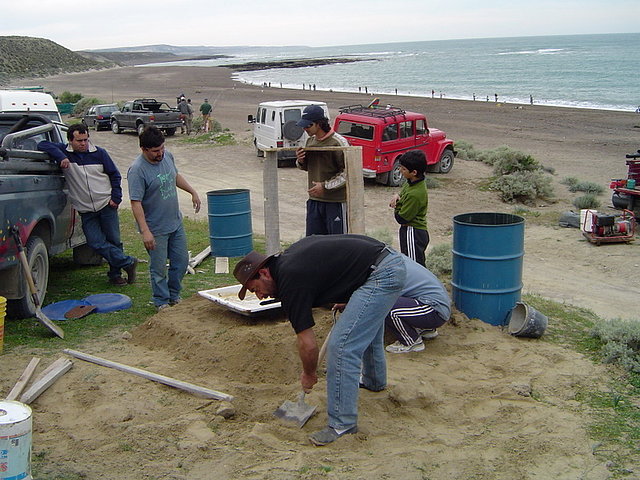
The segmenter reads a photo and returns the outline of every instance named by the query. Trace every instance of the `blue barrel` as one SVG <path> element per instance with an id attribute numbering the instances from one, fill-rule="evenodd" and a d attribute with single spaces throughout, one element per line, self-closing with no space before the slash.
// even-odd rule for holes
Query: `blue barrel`
<path id="1" fill-rule="evenodd" d="M 228 189 L 207 192 L 208 206 L 209 234 L 211 249 L 211 255 L 217 257 L 237 257 L 246 255 L 253 250 L 250 193 L 248 189 Z"/>
<path id="2" fill-rule="evenodd" d="M 505 325 L 510 312 L 521 298 L 523 258 L 524 254 L 524 219 L 516 215 L 500 213 L 468 213 L 455 216 L 453 220 L 453 241 L 452 290 L 453 301 L 457 308 L 471 318 L 478 318 L 487 323 L 494 325 Z"/>

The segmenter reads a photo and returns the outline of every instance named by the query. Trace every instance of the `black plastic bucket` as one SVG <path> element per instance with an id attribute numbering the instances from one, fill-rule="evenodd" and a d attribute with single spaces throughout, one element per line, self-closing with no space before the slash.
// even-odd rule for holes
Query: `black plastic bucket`
<path id="1" fill-rule="evenodd" d="M 524 302 L 517 302 L 510 314 L 508 329 L 509 334 L 520 337 L 537 338 L 541 337 L 544 333 L 548 325 L 548 321 L 547 317 Z"/>

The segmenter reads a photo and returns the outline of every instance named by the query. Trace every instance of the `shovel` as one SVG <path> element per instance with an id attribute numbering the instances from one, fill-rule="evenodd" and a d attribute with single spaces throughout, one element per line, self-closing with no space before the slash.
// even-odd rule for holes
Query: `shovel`
<path id="1" fill-rule="evenodd" d="M 297 402 L 293 402 L 288 400 L 284 402 L 281 406 L 276 409 L 274 416 L 283 420 L 297 424 L 299 428 L 302 428 L 312 415 L 315 413 L 317 406 L 308 405 L 305 401 L 305 391 L 299 393 Z M 318 366 L 319 368 L 324 358 L 329 338 L 331 332 L 329 332 L 319 352 Z"/>
<path id="2" fill-rule="evenodd" d="M 36 308 L 36 318 L 59 337 L 64 339 L 64 333 L 62 329 L 54 324 L 41 310 L 38 294 L 24 250 L 19 234 L 18 229 L 14 227 L 12 231 L 15 243 L 18 250 L 18 256 L 22 265 L 22 269 L 25 275 L 32 297 L 33 302 Z"/>

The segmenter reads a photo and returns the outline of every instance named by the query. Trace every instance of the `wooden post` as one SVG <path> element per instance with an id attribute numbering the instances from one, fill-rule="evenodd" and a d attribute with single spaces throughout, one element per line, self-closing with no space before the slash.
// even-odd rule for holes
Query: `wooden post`
<path id="1" fill-rule="evenodd" d="M 361 234 L 365 234 L 364 188 L 364 179 L 362 173 L 362 147 L 347 147 L 345 150 L 345 164 L 347 183 L 347 205 L 348 233 Z"/>
<path id="2" fill-rule="evenodd" d="M 264 213 L 264 219 L 266 243 L 266 254 L 270 255 L 280 251 L 279 210 L 278 193 L 277 150 L 273 149 L 265 150 L 265 159 L 263 173 Z"/>

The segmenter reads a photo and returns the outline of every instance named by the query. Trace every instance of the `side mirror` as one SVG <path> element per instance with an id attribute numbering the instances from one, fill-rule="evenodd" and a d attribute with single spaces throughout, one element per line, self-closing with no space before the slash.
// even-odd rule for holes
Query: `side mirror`
<path id="1" fill-rule="evenodd" d="M 253 115 L 249 114 L 247 118 L 247 122 L 250 123 L 255 123 L 255 118 L 254 120 Z"/>

